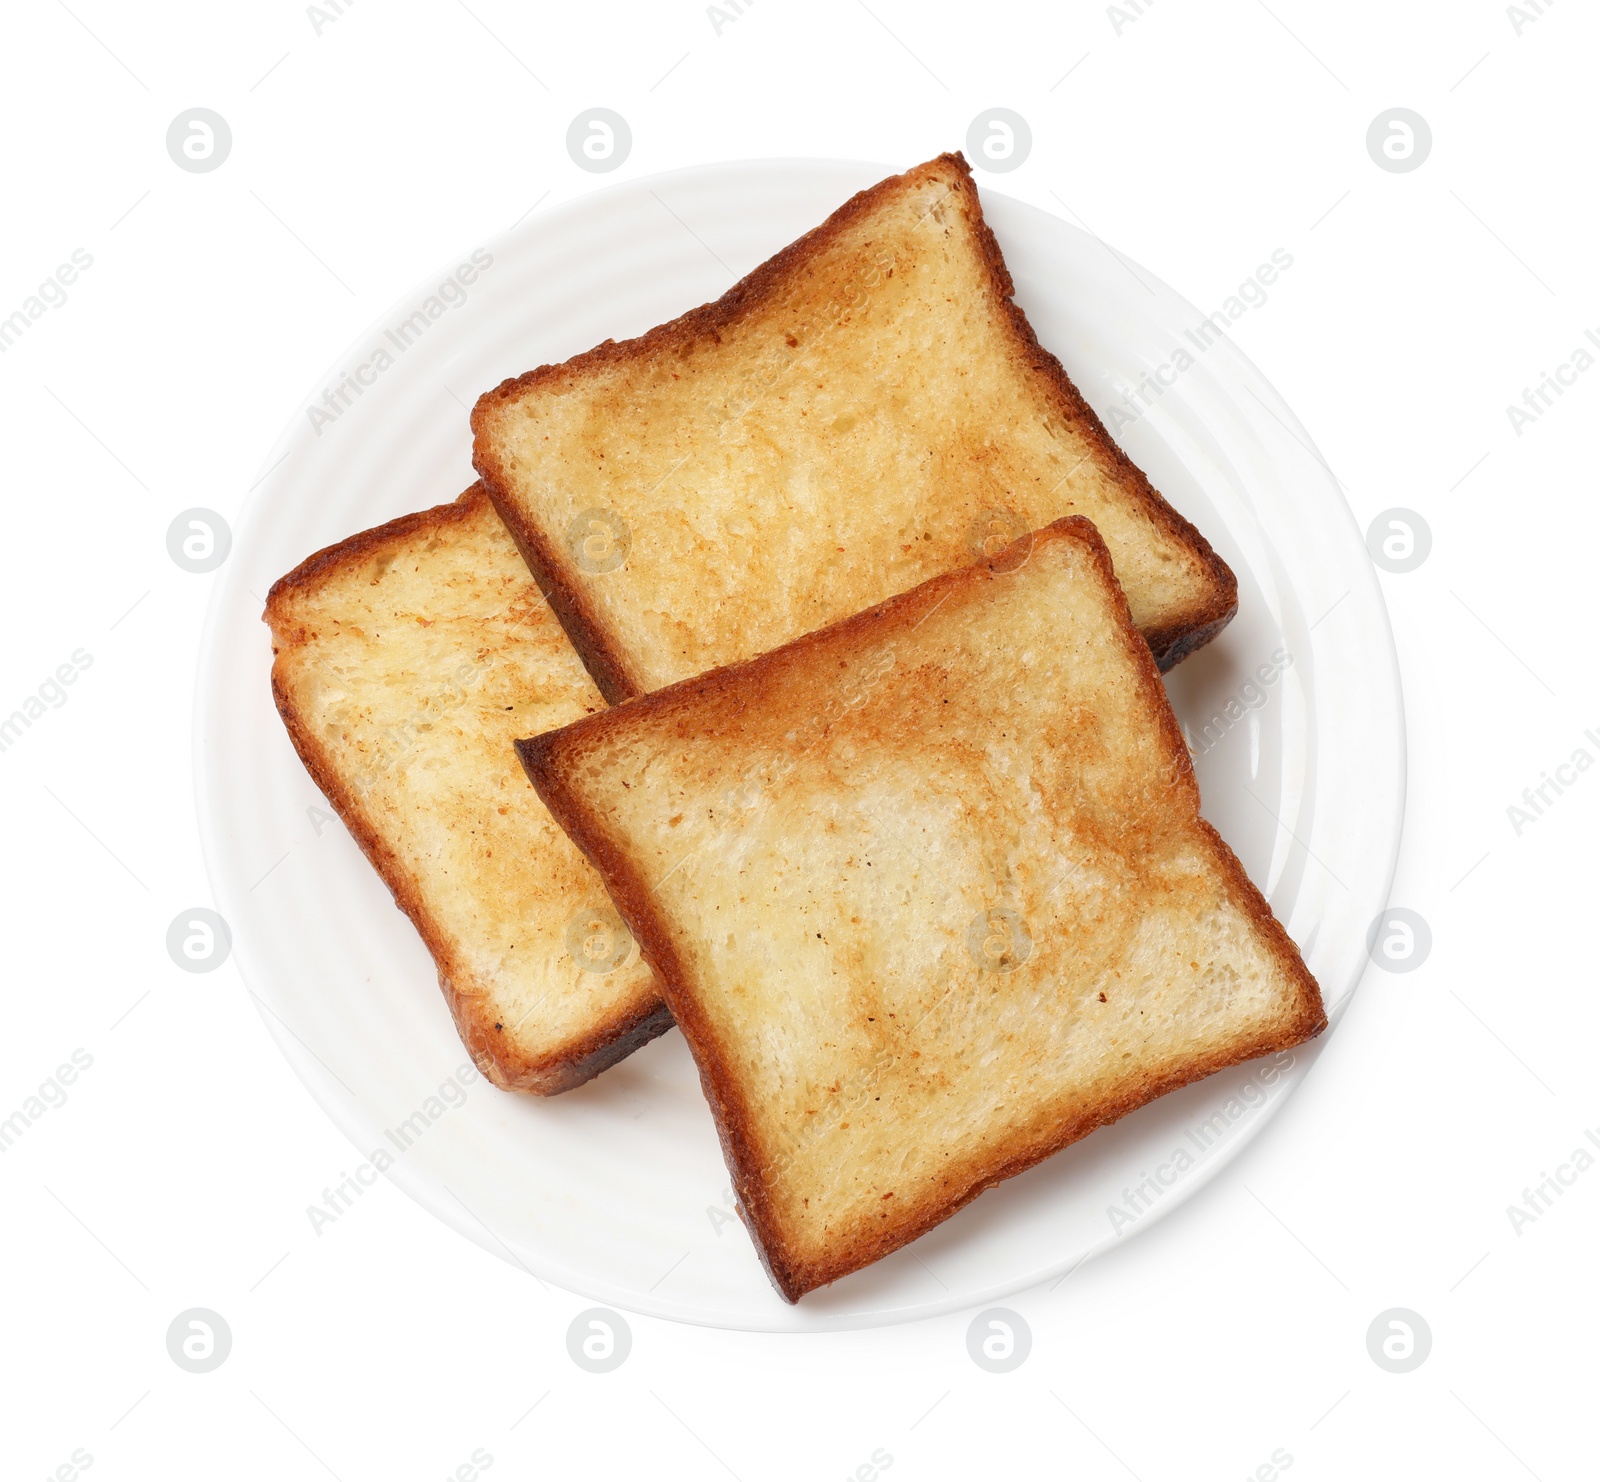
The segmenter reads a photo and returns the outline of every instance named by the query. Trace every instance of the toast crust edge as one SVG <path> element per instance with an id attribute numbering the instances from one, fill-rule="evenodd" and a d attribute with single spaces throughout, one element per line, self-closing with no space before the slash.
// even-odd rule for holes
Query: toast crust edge
<path id="1" fill-rule="evenodd" d="M 464 968 L 412 880 L 357 796 L 344 783 L 319 739 L 303 720 L 282 685 L 277 657 L 281 632 L 293 622 L 283 610 L 288 594 L 309 588 L 388 545 L 430 529 L 444 529 L 481 511 L 488 499 L 480 482 L 474 484 L 453 502 L 410 513 L 315 552 L 270 587 L 262 619 L 272 628 L 274 651 L 272 688 L 275 705 L 301 762 L 423 940 L 435 962 L 440 986 L 458 1033 L 478 1070 L 500 1089 L 549 1096 L 580 1086 L 673 1026 L 673 1020 L 663 1001 L 634 1011 L 573 1040 L 553 1053 L 536 1059 L 517 1052 L 504 1041 L 482 999 L 455 986 Z"/>
<path id="2" fill-rule="evenodd" d="M 1015 286 L 994 233 L 983 214 L 970 167 L 959 152 L 938 157 L 958 166 L 988 270 L 990 287 L 1021 354 L 1049 385 L 1064 419 L 1085 434 L 1115 473 L 1122 491 L 1146 512 L 1151 522 L 1192 553 L 1211 584 L 1209 597 L 1180 620 L 1142 635 L 1162 673 L 1216 636 L 1238 612 L 1237 578 L 1202 533 L 1161 495 L 1108 432 L 1103 423 L 1078 390 L 1058 357 L 1041 344 L 1031 323 L 1014 298 Z"/>
<path id="3" fill-rule="evenodd" d="M 620 914 L 630 926 L 694 1055 L 738 1197 L 739 1209 L 773 1285 L 790 1304 L 808 1292 L 864 1267 L 941 1224 L 979 1194 L 1171 1090 L 1258 1056 L 1298 1045 L 1320 1033 L 1327 1023 L 1319 987 L 1292 941 L 1227 844 L 1203 818 L 1196 819 L 1230 895 L 1262 932 L 1267 947 L 1298 992 L 1281 1026 L 1199 1058 L 1168 1077 L 1151 1077 L 1127 1094 L 1016 1148 L 996 1170 L 984 1173 L 891 1233 L 845 1240 L 825 1259 L 808 1261 L 792 1251 L 755 1175 L 760 1170 L 746 1098 L 722 1058 L 715 1034 L 686 985 L 688 978 L 646 884 L 624 850 L 611 843 L 599 821 L 563 783 L 562 760 L 636 715 L 672 710 L 690 698 L 736 696 L 746 676 L 844 636 L 913 626 L 953 588 L 999 578 L 1025 564 L 1037 541 L 1071 539 L 1086 547 L 1120 614 L 1118 638 L 1134 664 L 1142 696 L 1158 716 L 1175 786 L 1199 804 L 1194 768 L 1147 643 L 1133 623 L 1105 546 L 1090 520 L 1068 515 L 1017 542 L 993 558 L 939 576 L 835 624 L 800 637 L 770 653 L 665 687 L 618 710 L 597 713 L 545 735 L 515 742 L 518 755 L 543 802 L 601 875 Z"/>
<path id="4" fill-rule="evenodd" d="M 494 412 L 533 387 L 569 382 L 611 363 L 669 353 L 715 331 L 742 314 L 760 309 L 791 270 L 797 272 L 910 177 L 944 167 L 951 169 L 975 227 L 989 290 L 1020 355 L 1041 375 L 1063 419 L 1079 428 L 1104 456 L 1128 496 L 1164 531 L 1190 551 L 1210 580 L 1212 595 L 1182 619 L 1144 636 L 1163 672 L 1212 639 L 1237 612 L 1237 579 L 1202 534 L 1158 493 L 1112 438 L 1071 381 L 1059 359 L 1041 345 L 1023 309 L 1013 301 L 1014 285 L 995 236 L 984 217 L 970 167 L 958 150 L 891 176 L 852 196 L 822 222 L 752 270 L 718 298 L 625 341 L 608 340 L 565 361 L 544 365 L 505 381 L 479 398 L 471 414 L 474 466 L 504 523 L 606 700 L 614 706 L 643 692 L 612 635 L 587 601 L 582 583 L 573 579 L 561 557 L 516 506 L 509 483 L 489 444 L 488 428 Z"/>

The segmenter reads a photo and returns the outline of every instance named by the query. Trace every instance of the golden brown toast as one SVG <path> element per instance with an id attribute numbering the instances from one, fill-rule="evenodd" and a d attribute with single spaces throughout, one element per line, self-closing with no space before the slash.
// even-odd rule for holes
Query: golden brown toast
<path id="1" fill-rule="evenodd" d="M 579 1085 L 671 1026 L 651 973 L 610 908 L 599 880 L 532 793 L 513 750 L 513 738 L 602 710 L 603 701 L 531 579 L 480 484 L 452 503 L 403 517 L 317 553 L 272 586 L 264 615 L 274 634 L 273 692 L 281 715 L 303 763 L 426 941 L 462 1039 L 482 1073 L 504 1088 L 549 1095 Z"/>
<path id="2" fill-rule="evenodd" d="M 1201 817 L 1194 772 L 1154 664 L 1093 525 L 1066 517 L 983 562 L 946 575 L 787 646 L 517 744 L 538 793 L 600 872 L 695 1054 L 746 1220 L 778 1289 L 789 1300 L 881 1257 L 939 1223 L 980 1192 L 1156 1097 L 1226 1066 L 1303 1041 L 1325 1025 L 1321 996 L 1298 951 L 1225 843 Z"/>
<path id="3" fill-rule="evenodd" d="M 480 399 L 473 413 L 475 467 L 603 693 L 614 702 L 767 650 L 1008 545 L 1017 536 L 1070 513 L 1090 517 L 1108 544 L 1137 623 L 1164 668 L 1213 636 L 1236 611 L 1236 579 L 1202 536 L 1163 500 L 1114 442 L 1025 318 L 964 159 L 948 154 L 866 190 L 713 302 L 640 336 L 510 380 Z"/>

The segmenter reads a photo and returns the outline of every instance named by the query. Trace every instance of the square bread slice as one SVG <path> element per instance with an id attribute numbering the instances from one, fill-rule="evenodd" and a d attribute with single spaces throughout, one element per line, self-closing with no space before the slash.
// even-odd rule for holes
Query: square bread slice
<path id="1" fill-rule="evenodd" d="M 1224 842 L 1201 817 L 1195 776 L 1166 695 L 1093 525 L 1069 516 L 999 554 L 744 664 L 710 673 L 517 745 L 538 793 L 601 873 L 695 1055 L 747 1222 L 778 1290 L 789 1300 L 876 1260 L 942 1221 L 982 1191 L 1161 1094 L 1232 1064 L 1304 1041 L 1325 1025 L 1320 993 L 1297 950 Z"/>
<path id="2" fill-rule="evenodd" d="M 273 633 L 272 685 L 277 707 L 302 762 L 428 944 L 461 1038 L 482 1074 L 505 1089 L 552 1094 L 583 1083 L 672 1025 L 653 978 L 606 898 L 601 882 L 533 794 L 512 749 L 514 738 L 602 710 L 603 701 L 533 582 L 480 485 L 453 503 L 411 514 L 317 553 L 271 587 L 264 615 Z"/>
<path id="3" fill-rule="evenodd" d="M 1203 537 L 1164 501 L 1115 443 L 1025 319 L 964 159 L 948 154 L 865 191 L 716 300 L 646 333 L 525 374 L 482 396 L 473 412 L 474 462 L 496 505 L 602 691 L 612 703 L 768 650 L 1006 546 L 1018 536 L 1071 513 L 1091 518 L 1107 543 L 1135 618 L 1163 669 L 1212 637 L 1237 609 L 1236 578 Z"/>

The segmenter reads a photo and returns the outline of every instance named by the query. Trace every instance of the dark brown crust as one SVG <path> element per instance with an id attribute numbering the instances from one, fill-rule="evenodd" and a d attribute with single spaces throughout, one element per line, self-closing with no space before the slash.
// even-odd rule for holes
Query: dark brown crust
<path id="1" fill-rule="evenodd" d="M 540 589 L 607 704 L 617 705 L 641 692 L 628 676 L 619 658 L 599 638 L 603 628 L 588 605 L 582 586 L 564 579 L 561 566 L 534 525 L 520 518 L 512 501 L 495 495 L 484 480 L 479 486 L 485 489 Z"/>
<path id="2" fill-rule="evenodd" d="M 582 584 L 571 580 L 565 562 L 515 504 L 510 483 L 493 454 L 486 429 L 491 412 L 534 387 L 565 384 L 615 362 L 671 356 L 763 305 L 791 272 L 797 273 L 911 175 L 943 165 L 953 167 L 976 229 L 996 302 L 1023 358 L 1041 375 L 1062 417 L 1100 450 L 1128 497 L 1141 507 L 1151 521 L 1188 549 L 1212 581 L 1212 594 L 1182 621 L 1144 635 L 1164 671 L 1218 634 L 1237 611 L 1237 579 L 1199 531 L 1167 503 L 1119 447 L 1075 387 L 1058 358 L 1042 347 L 1023 310 L 1013 301 L 1014 285 L 997 242 L 984 217 L 970 168 L 960 152 L 946 154 L 856 194 L 820 224 L 753 270 L 717 299 L 624 342 L 609 340 L 564 362 L 545 365 L 505 381 L 479 398 L 472 412 L 475 467 L 526 562 L 608 703 L 617 704 L 642 692 L 642 687 L 629 673 L 627 658 L 588 605 Z"/>
<path id="3" fill-rule="evenodd" d="M 517 753 L 533 785 L 559 823 L 601 875 L 611 899 L 638 942 L 642 957 L 655 973 L 663 995 L 692 1052 L 736 1194 L 738 1212 L 751 1232 L 761 1262 L 784 1299 L 793 1302 L 809 1287 L 794 1288 L 784 1261 L 782 1236 L 762 1191 L 750 1174 L 761 1160 L 748 1132 L 753 1120 L 742 1090 L 722 1057 L 715 1033 L 687 984 L 689 977 L 653 904 L 646 883 L 623 851 L 615 847 L 578 800 L 561 784 L 559 764 L 552 761 L 557 748 L 543 744 L 567 733 L 560 731 L 516 742 Z M 718 681 L 744 666 L 733 666 L 656 691 L 648 698 L 718 692 Z"/>
<path id="4" fill-rule="evenodd" d="M 661 1002 L 600 1026 L 538 1060 L 526 1057 L 505 1041 L 484 1001 L 455 987 L 462 966 L 397 854 L 385 842 L 356 794 L 347 787 L 312 729 L 305 724 L 282 687 L 276 662 L 272 674 L 273 699 L 296 751 L 309 774 L 391 892 L 399 909 L 411 920 L 436 962 L 440 985 L 461 1038 L 481 1074 L 503 1089 L 548 1096 L 569 1090 L 589 1080 L 671 1027 L 673 1018 Z M 408 540 L 424 530 L 447 528 L 482 511 L 488 498 L 478 482 L 453 502 L 409 514 L 314 553 L 270 588 L 263 617 L 273 630 L 275 656 L 281 633 L 294 622 L 285 609 L 289 594 L 315 586 L 391 544 Z"/>
<path id="5" fill-rule="evenodd" d="M 1059 359 L 1041 345 L 1023 309 L 1014 301 L 1014 284 L 998 244 L 982 212 L 969 165 L 960 153 L 939 157 L 959 166 L 998 305 L 1007 320 L 1020 353 L 1046 382 L 1055 397 L 1060 415 L 1086 438 L 1115 471 L 1123 492 L 1142 508 L 1150 520 L 1191 552 L 1213 586 L 1208 600 L 1191 611 L 1183 621 L 1143 634 L 1162 672 L 1215 637 L 1237 612 L 1237 581 L 1235 575 L 1193 524 L 1178 513 L 1160 494 L 1115 441 L 1073 383 Z"/>
<path id="6" fill-rule="evenodd" d="M 750 1131 L 753 1121 L 746 1099 L 720 1051 L 715 1032 L 700 1008 L 645 879 L 568 784 L 565 761 L 619 728 L 721 697 L 736 706 L 742 690 L 774 665 L 788 665 L 809 649 L 899 626 L 911 627 L 945 600 L 951 588 L 992 579 L 1021 567 L 1037 541 L 1075 539 L 1091 551 L 1103 581 L 1120 611 L 1119 635 L 1149 707 L 1159 718 L 1175 786 L 1199 803 L 1193 766 L 1149 648 L 1134 625 L 1102 539 L 1088 519 L 1070 515 L 1023 539 L 990 560 L 934 578 L 905 593 L 754 659 L 667 686 L 618 710 L 598 713 L 566 727 L 516 744 L 521 762 L 546 806 L 599 872 L 620 914 L 633 932 L 696 1059 L 746 1223 L 775 1287 L 789 1301 L 871 1263 L 934 1227 L 985 1190 L 1170 1090 L 1249 1059 L 1304 1042 L 1326 1027 L 1321 995 L 1299 952 L 1228 846 L 1202 818 L 1197 820 L 1235 900 L 1260 928 L 1280 965 L 1299 990 L 1296 1011 L 1280 1031 L 1216 1052 L 1065 1125 L 1055 1126 L 969 1186 L 930 1207 L 926 1217 L 882 1235 L 842 1242 L 830 1261 L 809 1263 L 790 1258 L 784 1235 L 755 1174 L 760 1162 Z"/>

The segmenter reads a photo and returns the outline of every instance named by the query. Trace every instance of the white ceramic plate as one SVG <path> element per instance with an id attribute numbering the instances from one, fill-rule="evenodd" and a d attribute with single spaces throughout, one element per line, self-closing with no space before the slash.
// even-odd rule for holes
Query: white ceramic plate
<path id="1" fill-rule="evenodd" d="M 464 1099 L 435 1095 L 465 1061 L 423 946 L 299 765 L 269 700 L 269 636 L 259 617 L 269 584 L 315 549 L 404 512 L 448 500 L 472 481 L 467 407 L 502 378 L 645 329 L 713 296 L 890 169 L 860 163 L 788 161 L 714 165 L 627 183 L 531 219 L 491 243 L 466 294 L 437 292 L 459 264 L 447 264 L 349 349 L 296 410 L 239 525 L 210 609 L 197 690 L 197 789 L 203 841 L 217 906 L 231 925 L 237 963 L 284 1055 L 364 1157 L 390 1152 L 389 1177 L 462 1234 L 545 1279 L 615 1307 L 713 1325 L 778 1331 L 867 1326 L 973 1307 L 1048 1280 L 1172 1209 L 1223 1166 L 1262 1125 L 1314 1058 L 1314 1047 L 1225 1073 L 1159 1101 L 988 1193 L 913 1246 L 790 1307 L 774 1294 L 730 1205 L 727 1176 L 686 1045 L 674 1031 L 580 1090 L 548 1101 L 502 1094 L 474 1077 Z M 1195 745 L 1205 808 L 1301 946 L 1335 1016 L 1361 976 L 1368 924 L 1385 904 L 1399 842 L 1404 782 L 1403 724 L 1391 635 L 1371 564 L 1335 482 L 1290 411 L 1226 337 L 1200 352 L 1184 336 L 1201 318 L 1181 297 L 1095 239 L 1029 206 L 985 190 L 984 204 L 1034 326 L 1102 416 L 1161 366 L 1168 384 L 1117 437 L 1171 502 L 1203 530 L 1240 577 L 1240 614 L 1220 638 L 1169 676 L 1169 691 Z M 400 1153 L 390 1133 L 406 1121 L 426 1128 Z M 1174 375 L 1175 351 L 1187 346 L 1195 363 Z"/>

